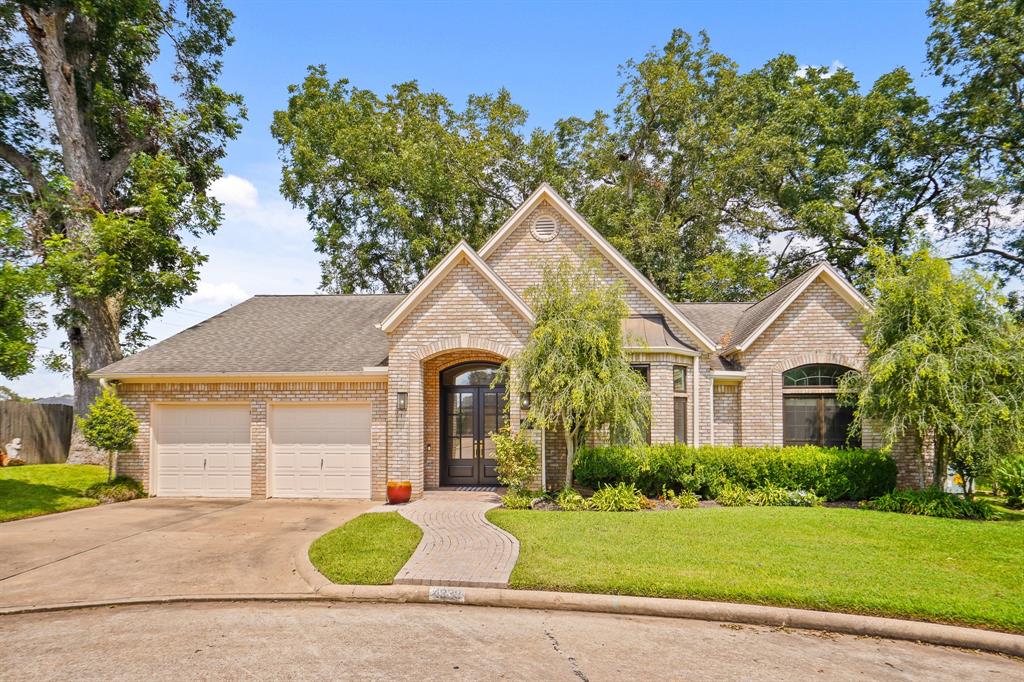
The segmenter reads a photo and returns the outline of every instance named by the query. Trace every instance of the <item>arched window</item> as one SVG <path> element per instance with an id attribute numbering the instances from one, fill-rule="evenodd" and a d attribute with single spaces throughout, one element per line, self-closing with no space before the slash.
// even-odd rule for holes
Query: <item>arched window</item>
<path id="1" fill-rule="evenodd" d="M 830 387 L 835 388 L 838 384 L 839 378 L 851 370 L 843 366 L 832 364 L 810 364 L 794 368 L 783 373 L 783 388 L 798 387 Z"/>
<path id="2" fill-rule="evenodd" d="M 799 445 L 812 444 L 832 447 L 860 446 L 860 433 L 849 433 L 855 413 L 852 407 L 839 404 L 836 394 L 839 379 L 854 369 L 834 364 L 810 364 L 791 369 L 783 373 L 783 445 Z"/>

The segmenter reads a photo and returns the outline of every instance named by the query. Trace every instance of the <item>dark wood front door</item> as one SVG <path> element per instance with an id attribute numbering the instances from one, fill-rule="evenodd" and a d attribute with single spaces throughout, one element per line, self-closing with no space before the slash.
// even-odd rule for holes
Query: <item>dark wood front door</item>
<path id="1" fill-rule="evenodd" d="M 476 364 L 449 369 L 442 374 L 441 447 L 441 485 L 497 485 L 495 449 L 491 434 L 501 429 L 506 419 L 504 386 L 489 387 L 497 366 Z"/>

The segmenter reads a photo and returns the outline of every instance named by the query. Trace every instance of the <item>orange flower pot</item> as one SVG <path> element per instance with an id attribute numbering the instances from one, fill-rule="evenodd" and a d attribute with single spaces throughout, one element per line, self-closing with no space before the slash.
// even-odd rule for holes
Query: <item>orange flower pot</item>
<path id="1" fill-rule="evenodd" d="M 403 504 L 409 502 L 411 497 L 412 487 L 410 481 L 389 481 L 387 484 L 387 500 L 389 504 Z"/>

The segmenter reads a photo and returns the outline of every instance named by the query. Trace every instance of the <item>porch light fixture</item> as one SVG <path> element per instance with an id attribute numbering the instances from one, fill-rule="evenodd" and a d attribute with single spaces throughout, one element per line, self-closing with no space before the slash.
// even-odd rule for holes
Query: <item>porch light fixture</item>
<path id="1" fill-rule="evenodd" d="M 531 401 L 529 392 L 523 392 L 520 397 L 520 406 L 522 410 L 527 411 L 530 409 Z"/>
<path id="2" fill-rule="evenodd" d="M 408 392 L 397 392 L 397 408 L 399 412 L 403 412 L 407 410 L 408 402 Z"/>

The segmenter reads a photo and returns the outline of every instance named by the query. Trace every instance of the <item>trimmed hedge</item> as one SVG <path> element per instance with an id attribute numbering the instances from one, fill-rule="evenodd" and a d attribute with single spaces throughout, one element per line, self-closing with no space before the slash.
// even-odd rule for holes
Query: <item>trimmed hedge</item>
<path id="1" fill-rule="evenodd" d="M 896 464 L 890 456 L 874 450 L 824 448 L 815 446 L 781 447 L 736 447 L 714 446 L 695 448 L 684 445 L 657 445 L 640 447 L 618 446 L 580 449 L 574 467 L 575 478 L 579 483 L 592 488 L 624 482 L 633 484 L 648 496 L 657 496 L 664 489 L 693 492 L 707 499 L 714 498 L 725 482 L 751 489 L 771 485 L 790 490 L 810 490 L 829 501 L 870 499 L 891 492 L 896 486 Z"/>

